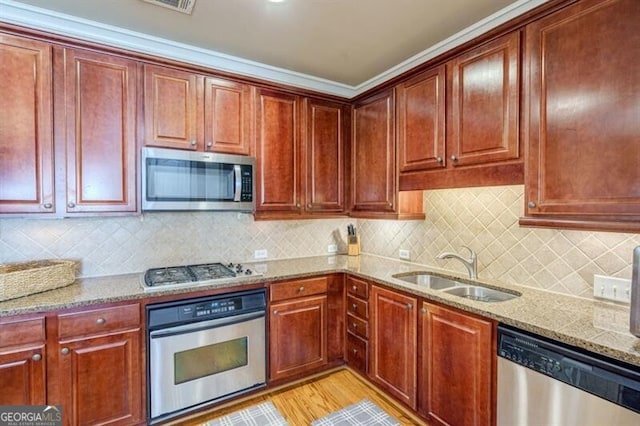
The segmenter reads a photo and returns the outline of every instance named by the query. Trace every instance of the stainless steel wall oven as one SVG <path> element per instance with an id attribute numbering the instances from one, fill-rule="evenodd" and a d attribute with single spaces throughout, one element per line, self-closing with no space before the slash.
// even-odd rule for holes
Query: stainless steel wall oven
<path id="1" fill-rule="evenodd" d="M 266 325 L 265 316 L 266 304 L 265 289 L 254 290 L 147 306 L 148 342 L 147 352 L 148 380 L 148 419 L 151 424 L 178 416 L 224 399 L 265 386 L 266 382 Z"/>

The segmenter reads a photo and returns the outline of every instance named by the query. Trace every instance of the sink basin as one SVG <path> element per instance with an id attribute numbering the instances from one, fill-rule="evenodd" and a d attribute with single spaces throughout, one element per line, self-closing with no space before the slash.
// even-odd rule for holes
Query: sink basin
<path id="1" fill-rule="evenodd" d="M 479 286 L 461 286 L 444 290 L 444 292 L 461 297 L 473 300 L 485 302 L 498 302 L 510 300 L 519 297 L 519 295 L 514 294 Z"/>
<path id="2" fill-rule="evenodd" d="M 458 286 L 462 286 L 463 284 L 457 281 L 443 277 L 429 274 L 427 273 L 405 273 L 393 275 L 394 278 L 402 280 L 409 283 L 427 287 L 431 289 L 438 290 L 446 289 Z"/>

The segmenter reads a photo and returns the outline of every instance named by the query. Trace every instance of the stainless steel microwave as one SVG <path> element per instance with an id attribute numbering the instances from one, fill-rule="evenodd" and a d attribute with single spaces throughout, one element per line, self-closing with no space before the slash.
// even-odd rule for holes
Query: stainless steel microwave
<path id="1" fill-rule="evenodd" d="M 144 147 L 142 151 L 142 165 L 141 169 L 142 185 L 142 210 L 148 211 L 153 210 L 173 211 L 180 210 L 216 210 L 249 212 L 254 210 L 254 185 L 255 158 L 245 156 Z"/>

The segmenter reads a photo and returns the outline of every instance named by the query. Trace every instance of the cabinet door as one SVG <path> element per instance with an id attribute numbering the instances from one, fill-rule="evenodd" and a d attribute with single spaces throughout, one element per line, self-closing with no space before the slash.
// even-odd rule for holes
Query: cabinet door
<path id="1" fill-rule="evenodd" d="M 202 122 L 200 118 L 202 113 L 198 97 L 199 91 L 197 85 L 201 82 L 196 74 L 164 67 L 145 65 L 144 77 L 145 137 L 144 145 L 172 148 L 196 150 L 202 148 L 202 138 L 201 134 L 202 126 L 198 127 L 198 122 Z"/>
<path id="2" fill-rule="evenodd" d="M 526 185 L 526 215 L 540 216 L 555 215 L 562 216 L 573 215 L 587 220 L 605 216 L 613 217 L 615 221 L 636 220 L 635 231 L 640 217 L 640 80 L 640 33 L 637 26 L 640 21 L 640 2 L 633 0 L 590 1 L 577 3 L 527 26 L 525 50 L 525 100 L 529 113 L 525 116 L 526 142 L 528 147 Z"/>
<path id="3" fill-rule="evenodd" d="M 59 381 L 57 385 L 64 408 L 64 417 L 66 425 L 85 424 L 126 425 L 141 423 L 143 419 L 142 397 L 143 391 L 141 356 L 142 350 L 140 329 L 105 336 L 64 342 L 59 343 L 57 365 Z"/>
<path id="4" fill-rule="evenodd" d="M 421 324 L 422 332 L 422 356 L 419 411 L 435 424 L 450 425 L 493 425 L 493 384 L 495 376 L 492 369 L 494 363 L 493 326 L 491 322 L 464 314 L 454 310 L 423 302 Z"/>
<path id="5" fill-rule="evenodd" d="M 353 114 L 352 161 L 352 208 L 353 212 L 362 211 L 391 212 L 395 211 L 396 178 L 394 120 L 394 98 L 393 91 L 387 91 L 362 102 L 355 106 Z"/>
<path id="6" fill-rule="evenodd" d="M 249 155 L 250 148 L 251 90 L 249 85 L 208 77 L 205 81 L 205 96 L 204 110 L 205 114 L 204 137 L 206 150 L 225 153 Z"/>
<path id="7" fill-rule="evenodd" d="M 327 365 L 327 295 L 300 299 L 271 305 L 270 316 L 270 361 L 270 379 L 273 380 L 291 376 Z"/>
<path id="8" fill-rule="evenodd" d="M 58 59 L 64 57 L 64 94 L 66 153 L 67 212 L 135 212 L 137 208 L 136 160 L 137 92 L 137 62 L 108 55 L 69 49 L 55 51 Z"/>
<path id="9" fill-rule="evenodd" d="M 446 164 L 445 151 L 445 83 L 446 73 L 445 66 L 443 65 L 424 73 L 400 85 L 397 89 L 397 128 L 400 172 L 419 171 L 443 168 Z"/>
<path id="10" fill-rule="evenodd" d="M 373 286 L 371 290 L 371 304 L 372 314 L 370 340 L 371 357 L 370 361 L 369 374 L 372 379 L 390 393 L 399 399 L 410 407 L 415 409 L 417 381 L 416 377 L 417 361 L 417 299 L 396 292 Z"/>
<path id="11" fill-rule="evenodd" d="M 2 66 L 2 77 L 0 81 L 0 115 L 4 118 L 0 119 L 0 213 L 49 213 L 54 211 L 52 112 L 52 69 L 51 46 L 46 43 L 0 34 L 0 62 Z"/>
<path id="12" fill-rule="evenodd" d="M 304 107 L 305 114 L 304 127 L 305 182 L 306 210 L 313 213 L 339 213 L 344 211 L 344 145 L 345 115 L 346 109 L 343 105 L 314 99 L 306 99 Z"/>
<path id="13" fill-rule="evenodd" d="M 448 154 L 453 166 L 460 166 L 516 159 L 519 157 L 519 145 L 518 122 L 520 78 L 519 74 L 520 40 L 519 32 L 515 32 L 483 45 L 452 60 L 449 64 L 451 94 L 450 99 L 449 131 Z"/>
<path id="14" fill-rule="evenodd" d="M 9 350 L 0 349 L 0 405 L 42 405 L 46 403 L 46 376 L 44 345 L 34 347 Z"/>
<path id="15" fill-rule="evenodd" d="M 259 90 L 256 97 L 256 139 L 256 149 L 258 181 L 256 211 L 261 212 L 301 212 L 300 181 L 300 147 L 299 98 L 293 95 L 267 90 Z"/>

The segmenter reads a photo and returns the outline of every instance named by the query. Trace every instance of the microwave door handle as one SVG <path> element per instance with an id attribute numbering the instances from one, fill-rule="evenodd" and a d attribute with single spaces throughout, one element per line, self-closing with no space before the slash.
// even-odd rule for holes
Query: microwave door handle
<path id="1" fill-rule="evenodd" d="M 241 201 L 242 178 L 241 173 L 241 169 L 240 165 L 234 165 L 234 177 L 235 188 L 233 202 L 237 202 Z"/>

